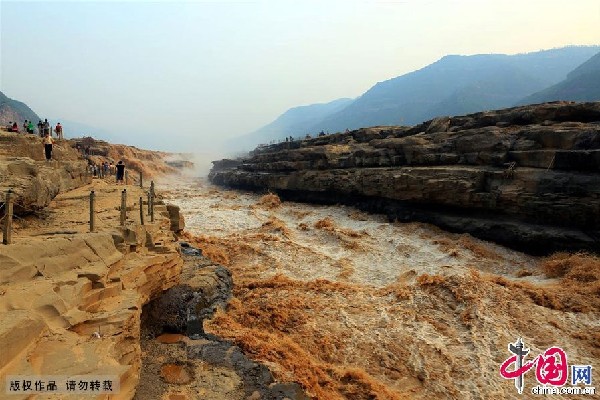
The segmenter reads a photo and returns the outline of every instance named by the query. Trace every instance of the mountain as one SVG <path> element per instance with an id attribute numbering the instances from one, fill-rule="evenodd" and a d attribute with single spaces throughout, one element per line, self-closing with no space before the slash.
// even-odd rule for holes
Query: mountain
<path id="1" fill-rule="evenodd" d="M 514 99 L 535 91 L 539 88 L 541 84 L 540 80 L 533 77 L 519 69 L 509 66 L 504 67 L 494 68 L 490 69 L 495 70 L 492 75 L 473 83 L 467 85 L 455 91 L 455 92 L 426 111 L 422 119 L 428 119 L 442 115 L 464 115 L 484 110 L 496 109 L 498 104 L 502 104 L 508 106 L 514 104 Z"/>
<path id="2" fill-rule="evenodd" d="M 440 115 L 456 115 L 511 106 L 524 97 L 564 80 L 568 73 L 600 50 L 600 46 L 569 47 L 515 55 L 492 54 L 467 56 L 449 55 L 421 69 L 377 84 L 345 108 L 328 116 L 313 126 L 311 131 L 328 130 L 332 132 L 377 125 L 413 125 Z"/>
<path id="3" fill-rule="evenodd" d="M 0 125 L 4 126 L 11 122 L 18 122 L 20 129 L 25 119 L 33 121 L 35 125 L 41 118 L 25 104 L 19 101 L 11 99 L 1 92 L 0 93 Z"/>
<path id="4" fill-rule="evenodd" d="M 533 104 L 559 100 L 580 101 L 600 101 L 600 52 L 585 62 L 568 74 L 566 79 L 542 91 L 533 94 L 521 100 L 518 104 Z"/>
<path id="5" fill-rule="evenodd" d="M 255 131 L 232 140 L 231 144 L 237 148 L 242 147 L 254 147 L 259 144 L 263 143 L 267 143 L 273 140 L 283 140 L 289 136 L 297 137 L 306 135 L 308 133 L 314 133 L 312 127 L 322 121 L 325 117 L 342 109 L 351 103 L 354 100 L 347 98 L 342 98 L 326 103 L 321 103 L 295 107 L 288 110 L 271 123 Z"/>

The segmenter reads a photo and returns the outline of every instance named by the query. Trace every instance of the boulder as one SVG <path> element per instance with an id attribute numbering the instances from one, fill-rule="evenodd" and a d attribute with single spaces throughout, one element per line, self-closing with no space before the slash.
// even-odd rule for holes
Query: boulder
<path id="1" fill-rule="evenodd" d="M 170 221 L 170 228 L 172 232 L 178 233 L 184 230 L 185 226 L 185 221 L 182 213 L 180 213 L 180 208 L 175 205 L 167 204 L 166 206 L 168 214 Z"/>

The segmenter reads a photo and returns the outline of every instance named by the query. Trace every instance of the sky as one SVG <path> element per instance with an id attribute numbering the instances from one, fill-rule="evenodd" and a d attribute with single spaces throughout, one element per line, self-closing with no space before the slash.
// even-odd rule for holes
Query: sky
<path id="1" fill-rule="evenodd" d="M 419 69 L 449 54 L 521 53 L 571 45 L 600 45 L 600 0 L 454 0 L 356 1 L 352 0 L 192 1 L 95 1 L 0 1 L 0 90 L 8 96 L 26 103 L 42 118 L 73 121 L 105 130 L 111 134 L 111 140 L 140 147 L 168 151 L 215 152 L 224 140 L 245 134 L 267 124 L 291 107 L 325 102 L 344 97 L 358 97 L 376 83 Z"/>

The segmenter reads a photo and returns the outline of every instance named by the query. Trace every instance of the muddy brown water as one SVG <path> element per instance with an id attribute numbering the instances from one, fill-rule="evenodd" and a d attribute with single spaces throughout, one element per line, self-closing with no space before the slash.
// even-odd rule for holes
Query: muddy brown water
<path id="1" fill-rule="evenodd" d="M 567 270 L 580 264 L 587 270 L 600 271 L 598 258 L 583 256 L 579 259 L 566 255 L 550 260 L 533 257 L 464 235 L 452 234 L 422 223 L 389 223 L 381 216 L 365 214 L 350 207 L 278 202 L 269 196 L 220 188 L 199 179 L 159 183 L 166 200 L 180 206 L 186 220 L 187 240 L 202 249 L 205 255 L 231 269 L 234 280 L 234 295 L 227 308 L 205 323 L 206 331 L 235 342 L 248 356 L 268 366 L 278 381 L 299 382 L 308 394 L 317 399 L 484 398 L 510 398 L 516 395 L 514 382 L 500 377 L 499 365 L 511 355 L 506 347 L 521 336 L 534 356 L 553 346 L 561 346 L 577 364 L 599 365 L 600 356 L 600 306 L 593 299 L 600 291 L 596 274 L 587 287 L 570 284 L 577 281 L 547 274 L 542 266 L 564 262 Z M 536 386 L 535 374 L 525 375 L 526 388 Z M 534 396 L 525 389 L 525 398 Z"/>

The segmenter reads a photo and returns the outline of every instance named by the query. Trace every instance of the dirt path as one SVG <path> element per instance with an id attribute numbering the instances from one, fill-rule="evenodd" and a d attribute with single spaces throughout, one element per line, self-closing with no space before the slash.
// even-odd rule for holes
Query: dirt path
<path id="1" fill-rule="evenodd" d="M 234 279 L 234 297 L 227 310 L 205 325 L 209 332 L 234 340 L 249 356 L 266 364 L 279 380 L 300 382 L 309 394 L 318 399 L 470 398 L 509 398 L 516 394 L 513 382 L 500 378 L 499 365 L 510 356 L 506 346 L 522 336 L 533 357 L 551 346 L 561 346 L 577 364 L 599 365 L 600 307 L 595 290 L 599 287 L 600 264 L 595 257 L 562 255 L 542 260 L 464 235 L 451 234 L 425 224 L 389 224 L 378 216 L 366 215 L 348 207 L 279 203 L 276 197 L 220 189 L 200 180 L 167 184 L 166 198 L 182 207 L 188 230 L 207 256 L 231 269 Z M 592 271 L 586 286 L 579 284 L 575 271 Z M 527 374 L 525 379 L 528 389 L 536 385 L 534 373 Z M 563 265 L 561 272 L 548 278 L 549 267 Z"/>

